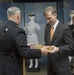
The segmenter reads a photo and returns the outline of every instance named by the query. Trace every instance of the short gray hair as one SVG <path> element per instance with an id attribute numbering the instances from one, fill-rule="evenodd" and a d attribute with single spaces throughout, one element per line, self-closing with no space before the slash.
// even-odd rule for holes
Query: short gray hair
<path id="1" fill-rule="evenodd" d="M 44 15 L 50 11 L 53 13 L 51 14 L 57 13 L 57 11 L 54 7 L 50 6 L 49 6 L 45 8 L 43 15 Z"/>
<path id="2" fill-rule="evenodd" d="M 18 7 L 14 6 L 13 6 L 7 9 L 7 16 L 11 16 L 21 12 L 21 11 Z"/>

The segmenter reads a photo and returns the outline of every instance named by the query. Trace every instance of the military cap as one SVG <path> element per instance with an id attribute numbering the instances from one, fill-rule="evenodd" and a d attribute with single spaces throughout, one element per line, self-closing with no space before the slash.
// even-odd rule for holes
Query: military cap
<path id="1" fill-rule="evenodd" d="M 35 16 L 35 14 L 34 13 L 30 13 L 29 16 Z"/>

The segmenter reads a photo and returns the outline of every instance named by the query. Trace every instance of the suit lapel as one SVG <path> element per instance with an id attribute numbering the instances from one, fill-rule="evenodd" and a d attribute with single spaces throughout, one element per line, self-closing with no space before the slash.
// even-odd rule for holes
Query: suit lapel
<path id="1" fill-rule="evenodd" d="M 50 39 L 50 34 L 49 36 L 51 26 L 49 24 L 46 28 L 46 36 L 48 37 L 46 37 L 49 41 L 48 42 L 50 46 L 52 43 L 53 43 L 57 36 L 60 31 L 61 24 L 59 22 L 58 24 L 55 31 L 51 42 Z"/>
<path id="2" fill-rule="evenodd" d="M 52 39 L 52 43 L 53 43 L 57 36 L 60 30 L 60 24 L 58 24 L 55 31 Z"/>
<path id="3" fill-rule="evenodd" d="M 49 24 L 46 28 L 46 39 L 49 40 L 49 41 L 46 41 L 50 44 L 51 41 L 50 40 L 50 30 L 51 26 Z"/>

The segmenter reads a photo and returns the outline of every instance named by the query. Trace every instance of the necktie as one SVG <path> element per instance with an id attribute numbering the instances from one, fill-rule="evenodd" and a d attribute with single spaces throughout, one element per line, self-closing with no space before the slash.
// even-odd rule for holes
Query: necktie
<path id="1" fill-rule="evenodd" d="M 51 42 L 54 34 L 54 27 L 52 25 L 50 32 L 50 40 Z"/>

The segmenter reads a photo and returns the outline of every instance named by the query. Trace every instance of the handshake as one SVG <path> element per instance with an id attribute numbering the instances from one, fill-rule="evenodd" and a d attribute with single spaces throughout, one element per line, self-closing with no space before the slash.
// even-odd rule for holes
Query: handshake
<path id="1" fill-rule="evenodd" d="M 59 51 L 59 48 L 55 46 L 47 46 L 39 44 L 30 44 L 30 48 L 32 49 L 36 49 L 41 50 L 42 54 L 54 53 Z"/>

